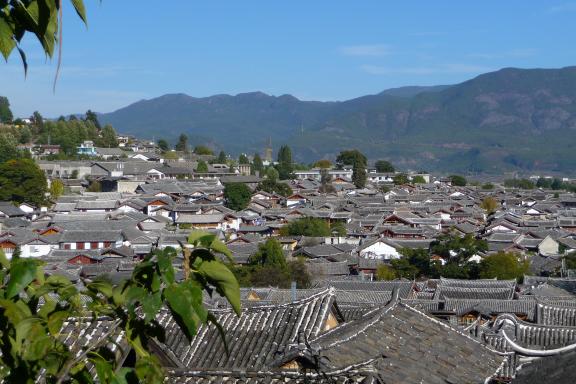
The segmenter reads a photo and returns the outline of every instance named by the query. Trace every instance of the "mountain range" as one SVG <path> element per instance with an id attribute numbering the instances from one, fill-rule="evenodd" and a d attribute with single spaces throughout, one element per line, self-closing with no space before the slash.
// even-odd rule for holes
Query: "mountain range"
<path id="1" fill-rule="evenodd" d="M 507 68 L 484 74 L 459 84 L 428 87 L 404 87 L 386 90 L 381 93 L 338 102 L 302 101 L 291 95 L 273 96 L 258 92 L 197 98 L 183 94 L 169 94 L 148 100 L 142 100 L 111 113 L 99 114 L 99 120 L 110 123 L 120 132 L 150 138 L 165 138 L 174 142 L 181 133 L 186 133 L 192 144 L 206 144 L 233 154 L 262 152 L 269 137 L 276 148 L 288 143 L 296 160 L 308 162 L 323 158 L 333 159 L 343 149 L 358 148 L 372 160 L 387 159 L 401 169 L 453 172 L 469 174 L 495 174 L 509 171 L 575 173 L 576 165 L 576 66 L 557 69 L 523 69 Z"/>

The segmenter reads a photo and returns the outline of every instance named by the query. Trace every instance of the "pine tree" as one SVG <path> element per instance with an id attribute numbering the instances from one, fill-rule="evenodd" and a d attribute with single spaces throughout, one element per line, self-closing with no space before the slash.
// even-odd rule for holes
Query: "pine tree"
<path id="1" fill-rule="evenodd" d="M 179 137 L 179 139 L 175 147 L 175 150 L 178 151 L 183 152 L 187 152 L 188 148 L 188 138 L 186 134 L 182 133 Z"/>

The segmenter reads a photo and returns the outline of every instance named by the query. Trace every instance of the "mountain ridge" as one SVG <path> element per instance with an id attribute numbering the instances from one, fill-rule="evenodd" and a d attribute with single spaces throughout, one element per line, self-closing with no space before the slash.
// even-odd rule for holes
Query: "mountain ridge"
<path id="1" fill-rule="evenodd" d="M 471 173 L 499 173 L 509 171 L 536 171 L 571 172 L 576 166 L 576 66 L 558 69 L 529 69 L 507 68 L 483 74 L 459 84 L 427 87 L 412 86 L 389 89 L 379 93 L 342 101 L 303 101 L 289 94 L 274 96 L 259 91 L 197 98 L 181 93 L 175 93 L 137 102 L 113 112 L 99 115 L 102 122 L 113 124 L 118 131 L 145 137 L 157 136 L 173 140 L 183 131 L 193 138 L 198 137 L 212 145 L 218 144 L 231 153 L 262 151 L 269 136 L 278 147 L 285 143 L 292 147 L 296 160 L 311 161 L 324 157 L 334 158 L 341 149 L 357 148 L 363 151 L 372 159 L 385 158 L 404 168 Z"/>

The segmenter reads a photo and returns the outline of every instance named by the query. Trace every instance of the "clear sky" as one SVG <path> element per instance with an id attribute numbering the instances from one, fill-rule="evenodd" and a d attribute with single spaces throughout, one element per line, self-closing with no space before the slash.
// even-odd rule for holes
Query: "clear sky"
<path id="1" fill-rule="evenodd" d="M 305 100 L 344 100 L 398 86 L 448 84 L 456 83 L 501 67 L 552 68 L 576 65 L 576 1 L 490 0 L 474 1 L 452 0 L 389 1 L 385 0 L 226 0 L 154 0 L 84 0 L 88 8 L 89 26 L 85 28 L 70 9 L 70 3 L 65 0 L 63 59 L 63 67 L 56 94 L 51 93 L 56 61 L 46 61 L 36 41 L 29 39 L 23 43 L 29 57 L 30 71 L 25 81 L 18 55 L 13 55 L 7 64 L 0 62 L 0 94 L 8 97 L 16 116 L 26 117 L 36 110 L 49 117 L 91 110 L 109 112 L 144 98 L 152 98 L 167 93 L 184 93 L 199 97 L 222 93 L 233 94 L 258 90 L 275 95 L 288 93 Z"/>

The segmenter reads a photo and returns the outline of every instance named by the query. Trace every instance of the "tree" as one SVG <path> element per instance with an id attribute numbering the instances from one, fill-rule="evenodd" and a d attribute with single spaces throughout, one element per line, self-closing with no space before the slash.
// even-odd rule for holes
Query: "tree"
<path id="1" fill-rule="evenodd" d="M 245 154 L 241 154 L 239 155 L 238 164 L 250 164 L 250 162 L 248 158 Z"/>
<path id="2" fill-rule="evenodd" d="M 394 270 L 394 269 L 387 265 L 383 264 L 382 264 L 377 267 L 376 274 L 376 279 L 379 280 L 387 280 L 385 281 L 393 280 L 396 278 L 396 274 Z"/>
<path id="3" fill-rule="evenodd" d="M 511 188 L 528 189 L 526 190 L 534 189 L 535 185 L 533 182 L 528 179 L 506 179 L 504 182 L 504 186 L 510 188 Z"/>
<path id="4" fill-rule="evenodd" d="M 264 168 L 262 160 L 259 154 L 257 153 L 255 153 L 253 157 L 253 161 L 252 166 L 253 171 L 261 173 Z"/>
<path id="5" fill-rule="evenodd" d="M 293 173 L 293 166 L 292 155 L 290 147 L 284 144 L 279 150 L 278 155 L 278 162 L 277 169 L 280 180 L 284 180 L 291 179 L 293 176 L 292 171 Z"/>
<path id="6" fill-rule="evenodd" d="M 337 156 L 336 160 L 336 164 L 339 169 L 342 169 L 345 165 L 349 165 L 353 167 L 357 164 L 361 165 L 365 168 L 367 164 L 367 160 L 366 156 L 359 151 L 355 149 L 356 150 L 349 150 L 341 151 L 339 155 Z"/>
<path id="7" fill-rule="evenodd" d="M 398 258 L 400 259 L 395 259 L 390 262 L 397 276 L 398 277 L 412 280 L 416 278 L 419 272 L 418 268 L 410 263 L 408 259 L 404 258 Z"/>
<path id="8" fill-rule="evenodd" d="M 279 174 L 277 170 L 273 167 L 269 167 L 266 172 L 266 177 L 267 179 L 275 182 L 278 180 L 279 176 Z"/>
<path id="9" fill-rule="evenodd" d="M 250 189 L 246 184 L 240 183 L 226 183 L 224 186 L 224 191 L 225 205 L 229 208 L 238 211 L 245 209 L 248 205 L 250 201 L 252 193 Z"/>
<path id="10" fill-rule="evenodd" d="M 21 128 L 20 129 L 19 135 L 20 133 L 19 139 L 19 143 L 24 144 L 30 143 L 31 142 L 33 137 L 32 134 L 31 130 L 26 126 L 25 126 Z"/>
<path id="11" fill-rule="evenodd" d="M 12 122 L 13 118 L 13 115 L 10 106 L 8 98 L 4 97 L 0 97 L 0 123 L 8 123 Z"/>
<path id="12" fill-rule="evenodd" d="M 352 181 L 356 188 L 364 188 L 366 184 L 367 180 L 367 176 L 365 166 L 366 165 L 358 162 L 354 164 L 352 177 Z"/>
<path id="13" fill-rule="evenodd" d="M 539 177 L 536 183 L 536 187 L 538 188 L 542 188 L 547 189 L 551 188 L 552 182 L 552 180 L 547 178 Z"/>
<path id="14" fill-rule="evenodd" d="M 483 278 L 512 279 L 517 279 L 519 282 L 523 276 L 529 271 L 529 262 L 526 260 L 520 260 L 517 254 L 509 252 L 501 252 L 485 257 L 480 264 L 480 277 Z"/>
<path id="15" fill-rule="evenodd" d="M 208 166 L 206 162 L 202 160 L 199 160 L 197 165 L 196 172 L 197 173 L 201 173 L 203 174 L 208 173 Z"/>
<path id="16" fill-rule="evenodd" d="M 398 173 L 400 174 L 396 174 L 393 178 L 393 183 L 396 185 L 400 185 L 407 184 L 409 181 L 408 175 L 404 173 Z"/>
<path id="17" fill-rule="evenodd" d="M 493 197 L 489 196 L 485 198 L 481 201 L 480 207 L 483 209 L 489 214 L 491 214 L 495 212 L 499 206 L 499 203 Z"/>
<path id="18" fill-rule="evenodd" d="M 419 175 L 415 175 L 417 176 L 412 177 L 412 183 L 417 184 L 425 184 L 426 182 L 426 181 L 423 176 Z"/>
<path id="19" fill-rule="evenodd" d="M 320 179 L 321 185 L 319 188 L 319 192 L 324 193 L 332 193 L 337 192 L 335 188 L 332 184 L 332 176 L 326 168 L 322 168 L 320 171 L 321 181 Z"/>
<path id="20" fill-rule="evenodd" d="M 188 150 L 188 138 L 186 134 L 182 133 L 179 137 L 178 141 L 175 147 L 175 150 L 178 151 L 183 152 L 187 152 Z"/>
<path id="21" fill-rule="evenodd" d="M 416 268 L 416 278 L 424 275 L 428 276 L 430 273 L 430 258 L 428 249 L 419 248 L 415 249 L 407 248 L 400 249 L 400 253 L 404 259 L 408 260 L 409 264 Z"/>
<path id="22" fill-rule="evenodd" d="M 219 155 L 217 160 L 219 164 L 226 164 L 227 161 L 227 157 L 224 151 L 220 151 Z"/>
<path id="23" fill-rule="evenodd" d="M 488 182 L 486 183 L 481 186 L 482 189 L 487 190 L 492 190 L 494 189 L 494 185 L 491 183 Z"/>
<path id="24" fill-rule="evenodd" d="M 264 266 L 271 266 L 283 270 L 287 270 L 288 266 L 286 260 L 282 247 L 280 243 L 277 239 L 273 238 L 269 238 L 266 242 L 259 244 L 257 252 L 249 257 L 249 264 L 253 265 Z"/>
<path id="25" fill-rule="evenodd" d="M 83 119 L 87 122 L 92 122 L 93 124 L 99 132 L 101 130 L 101 126 L 96 113 L 90 110 L 88 110 L 85 115 L 85 119 Z"/>
<path id="26" fill-rule="evenodd" d="M 44 130 L 44 119 L 42 115 L 37 111 L 35 111 L 31 117 L 31 121 L 33 126 L 36 128 L 36 132 L 41 134 Z"/>
<path id="27" fill-rule="evenodd" d="M 467 182 L 466 178 L 460 175 L 453 175 L 449 176 L 450 181 L 453 186 L 466 186 Z"/>
<path id="28" fill-rule="evenodd" d="M 323 169 L 327 169 L 332 168 L 332 162 L 331 164 L 330 160 L 325 159 L 322 159 L 320 160 L 319 160 L 314 163 L 314 167 Z"/>
<path id="29" fill-rule="evenodd" d="M 331 229 L 327 222 L 324 220 L 316 218 L 305 217 L 292 221 L 286 225 L 281 228 L 280 233 L 285 236 L 298 236 L 321 237 L 331 237 Z"/>
<path id="30" fill-rule="evenodd" d="M 97 180 L 92 180 L 94 181 L 91 181 L 89 186 L 87 189 L 88 192 L 102 192 L 102 186 L 101 182 Z"/>
<path id="31" fill-rule="evenodd" d="M 554 178 L 554 179 L 551 184 L 551 186 L 550 186 L 552 190 L 558 190 L 562 189 L 563 185 L 563 184 L 562 180 L 558 178 Z"/>
<path id="32" fill-rule="evenodd" d="M 49 192 L 52 199 L 55 200 L 63 194 L 64 190 L 64 185 L 61 180 L 57 179 L 53 179 L 50 184 Z"/>
<path id="33" fill-rule="evenodd" d="M 13 159 L 16 159 L 22 157 L 22 153 L 18 150 L 17 146 L 17 142 L 13 136 L 7 133 L 0 133 L 0 163 Z"/>
<path id="34" fill-rule="evenodd" d="M 163 139 L 159 139 L 157 143 L 158 146 L 161 151 L 164 152 L 168 151 L 169 149 L 170 148 L 168 143 L 167 140 Z"/>
<path id="35" fill-rule="evenodd" d="M 486 241 L 477 239 L 472 235 L 468 234 L 462 237 L 454 234 L 444 234 L 437 237 L 435 241 L 431 243 L 431 250 L 432 254 L 438 255 L 447 260 L 451 260 L 463 265 L 469 258 L 481 252 L 486 252 L 488 249 L 488 245 Z"/>
<path id="36" fill-rule="evenodd" d="M 293 192 L 291 188 L 288 184 L 269 179 L 265 179 L 260 182 L 257 187 L 256 190 L 260 191 L 264 191 L 270 193 L 276 193 L 280 195 L 285 197 L 290 196 Z"/>
<path id="37" fill-rule="evenodd" d="M 213 150 L 208 147 L 204 145 L 196 145 L 193 152 L 198 155 L 213 155 Z"/>
<path id="38" fill-rule="evenodd" d="M 389 162 L 385 160 L 379 160 L 375 162 L 375 167 L 377 171 L 377 172 L 384 173 L 391 173 L 395 172 L 395 169 L 393 165 Z"/>
<path id="39" fill-rule="evenodd" d="M 312 279 L 307 269 L 303 258 L 299 258 L 288 262 L 288 267 L 290 274 L 290 280 L 296 282 L 297 288 L 302 289 L 306 289 L 310 287 L 311 281 Z"/>
<path id="40" fill-rule="evenodd" d="M 99 141 L 98 139 L 98 143 L 101 147 L 110 148 L 114 148 L 118 147 L 118 142 L 116 132 L 113 127 L 109 124 L 108 124 L 106 125 L 105 125 L 101 132 L 101 137 Z"/>
<path id="41" fill-rule="evenodd" d="M 47 183 L 44 174 L 32 159 L 13 159 L 0 164 L 0 200 L 7 201 L 11 201 L 20 203 L 25 202 L 38 206 L 42 205 L 45 201 L 45 196 L 47 189 Z"/>
<path id="42" fill-rule="evenodd" d="M 227 299 L 235 313 L 240 314 L 240 290 L 232 272 L 216 258 L 217 253 L 230 258 L 231 252 L 214 235 L 202 232 L 192 232 L 187 240 L 194 248 L 184 250 L 184 281 L 176 281 L 176 271 L 173 266 L 177 253 L 173 248 L 157 251 L 135 266 L 130 278 L 114 284 L 102 277 L 86 283 L 86 289 L 80 290 L 65 277 L 60 275 L 45 276 L 41 261 L 31 258 L 14 257 L 9 261 L 0 251 L 0 291 L 2 335 L 0 339 L 0 381 L 8 383 L 34 383 L 41 376 L 46 383 L 163 383 L 165 375 L 158 359 L 152 355 L 151 339 L 164 340 L 167 333 L 155 320 L 161 310 L 168 310 L 185 337 L 190 341 L 200 326 L 216 321 L 203 304 L 203 292 L 216 292 Z M 82 330 L 92 326 L 94 320 L 107 317 L 110 323 L 107 332 L 75 349 L 68 347 L 61 332 L 80 334 Z M 114 349 L 119 346 L 135 353 L 135 367 L 123 366 Z"/>

